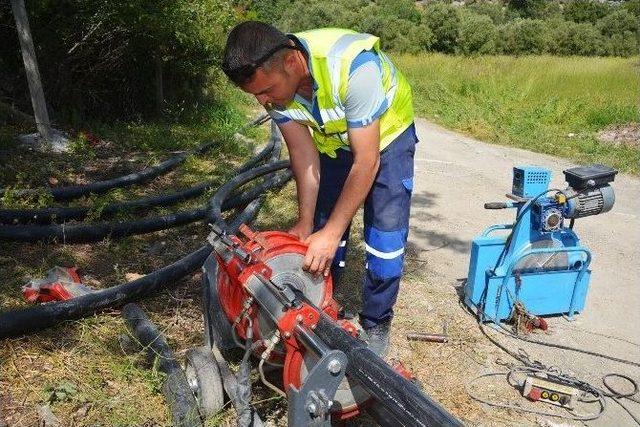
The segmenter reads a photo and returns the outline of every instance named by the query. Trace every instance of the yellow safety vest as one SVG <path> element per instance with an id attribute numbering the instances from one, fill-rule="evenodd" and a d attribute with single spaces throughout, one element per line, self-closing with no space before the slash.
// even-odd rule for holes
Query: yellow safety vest
<path id="1" fill-rule="evenodd" d="M 323 123 L 318 123 L 305 106 L 295 100 L 288 104 L 284 110 L 276 110 L 281 114 L 312 129 L 313 139 L 319 151 L 335 158 L 337 149 L 349 146 L 344 104 L 351 65 L 356 56 L 363 51 L 372 49 L 378 54 L 381 61 L 383 85 L 389 107 L 380 117 L 380 150 L 384 149 L 399 135 L 410 126 L 414 119 L 413 113 L 411 89 L 405 77 L 394 67 L 389 59 L 380 49 L 379 37 L 343 29 L 327 28 L 312 30 L 294 34 L 300 41 L 304 42 L 308 50 L 312 73 L 317 86 L 315 94 Z"/>

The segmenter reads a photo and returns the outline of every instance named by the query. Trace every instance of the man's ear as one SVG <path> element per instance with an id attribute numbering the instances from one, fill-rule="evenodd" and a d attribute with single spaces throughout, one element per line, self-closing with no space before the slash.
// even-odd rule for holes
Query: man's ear
<path id="1" fill-rule="evenodd" d="M 298 64 L 297 52 L 295 51 L 289 51 L 284 55 L 282 61 L 283 69 L 289 74 L 290 74 L 294 71 Z"/>

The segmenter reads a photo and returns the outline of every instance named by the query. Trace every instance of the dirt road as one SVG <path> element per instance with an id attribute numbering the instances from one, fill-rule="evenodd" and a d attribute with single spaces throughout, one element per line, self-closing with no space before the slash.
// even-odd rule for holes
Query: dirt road
<path id="1" fill-rule="evenodd" d="M 513 221 L 514 210 L 483 210 L 483 202 L 504 200 L 504 194 L 511 191 L 512 167 L 518 165 L 537 165 L 549 168 L 553 173 L 552 186 L 565 187 L 562 171 L 574 165 L 565 160 L 518 149 L 487 144 L 447 130 L 420 119 L 416 124 L 420 141 L 416 155 L 416 168 L 410 241 L 414 251 L 425 260 L 426 274 L 442 282 L 442 288 L 455 286 L 456 280 L 467 276 L 470 240 L 488 225 Z M 619 173 L 615 180 L 616 204 L 610 213 L 576 220 L 576 230 L 582 241 L 593 253 L 592 278 L 585 311 L 570 322 L 561 317 L 550 319 L 551 334 L 542 338 L 550 342 L 580 347 L 640 362 L 640 346 L 626 341 L 640 344 L 640 179 Z M 609 372 L 619 372 L 640 378 L 640 369 L 600 358 L 504 339 L 515 349 L 522 346 L 534 358 L 559 367 L 601 386 L 601 376 Z M 617 405 L 611 401 L 604 416 L 588 425 L 634 425 L 633 420 Z M 640 404 L 629 403 L 629 408 L 640 417 Z M 456 316 L 464 312 L 463 308 L 455 306 Z M 539 409 L 546 409 L 546 405 L 538 404 Z M 517 416 L 512 421 L 518 425 Z"/>

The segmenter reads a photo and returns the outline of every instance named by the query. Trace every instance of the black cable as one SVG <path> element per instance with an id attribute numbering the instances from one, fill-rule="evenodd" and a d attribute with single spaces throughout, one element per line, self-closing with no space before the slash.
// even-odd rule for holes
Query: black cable
<path id="1" fill-rule="evenodd" d="M 492 343 L 515 359 L 519 361 L 528 368 L 536 369 L 539 371 L 544 370 L 547 375 L 551 377 L 556 376 L 555 380 L 561 382 L 588 392 L 594 395 L 600 401 L 601 409 L 599 413 L 587 418 L 583 417 L 568 417 L 561 415 L 526 409 L 511 405 L 498 404 L 490 402 L 471 393 L 469 387 L 477 379 L 488 376 L 502 375 L 505 372 L 483 374 L 472 379 L 467 385 L 467 392 L 472 398 L 488 405 L 538 414 L 564 418 L 568 418 L 580 420 L 585 420 L 598 418 L 602 414 L 606 408 L 606 402 L 603 397 L 609 397 L 626 411 L 635 422 L 640 426 L 640 421 L 620 400 L 625 398 L 638 403 L 640 402 L 632 397 L 638 393 L 639 388 L 637 382 L 628 376 L 616 373 L 610 373 L 606 374 L 602 377 L 602 381 L 608 392 L 591 384 L 565 375 L 560 377 L 558 369 L 549 369 L 539 361 L 531 361 L 527 354 L 520 348 L 518 353 L 511 350 L 491 336 L 486 331 L 484 325 L 480 321 L 479 326 L 481 331 Z M 633 387 L 633 391 L 626 393 L 621 393 L 614 389 L 607 383 L 607 379 L 612 377 L 618 377 L 627 380 Z M 609 356 L 597 354 L 601 357 L 611 358 Z M 616 361 L 628 362 L 621 359 Z"/>

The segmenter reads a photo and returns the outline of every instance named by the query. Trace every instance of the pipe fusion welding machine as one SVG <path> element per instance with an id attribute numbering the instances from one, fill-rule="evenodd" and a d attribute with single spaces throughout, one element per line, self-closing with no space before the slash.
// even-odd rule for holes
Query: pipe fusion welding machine
<path id="1" fill-rule="evenodd" d="M 495 323 L 511 317 L 517 303 L 523 305 L 530 314 L 537 315 L 565 314 L 570 320 L 574 314 L 583 311 L 589 284 L 591 253 L 580 241 L 573 229 L 575 219 L 608 212 L 613 206 L 615 199 L 614 192 L 609 183 L 613 181 L 617 171 L 603 164 L 572 168 L 563 172 L 569 187 L 564 190 L 548 188 L 551 177 L 550 170 L 537 167 L 514 167 L 513 172 L 512 192 L 506 195 L 511 201 L 486 203 L 485 209 L 517 208 L 516 218 L 513 224 L 496 224 L 489 227 L 473 240 L 467 281 L 464 290 L 464 300 L 466 305 L 477 314 L 481 321 L 491 321 Z M 511 230 L 508 235 L 495 235 L 498 230 Z"/>

